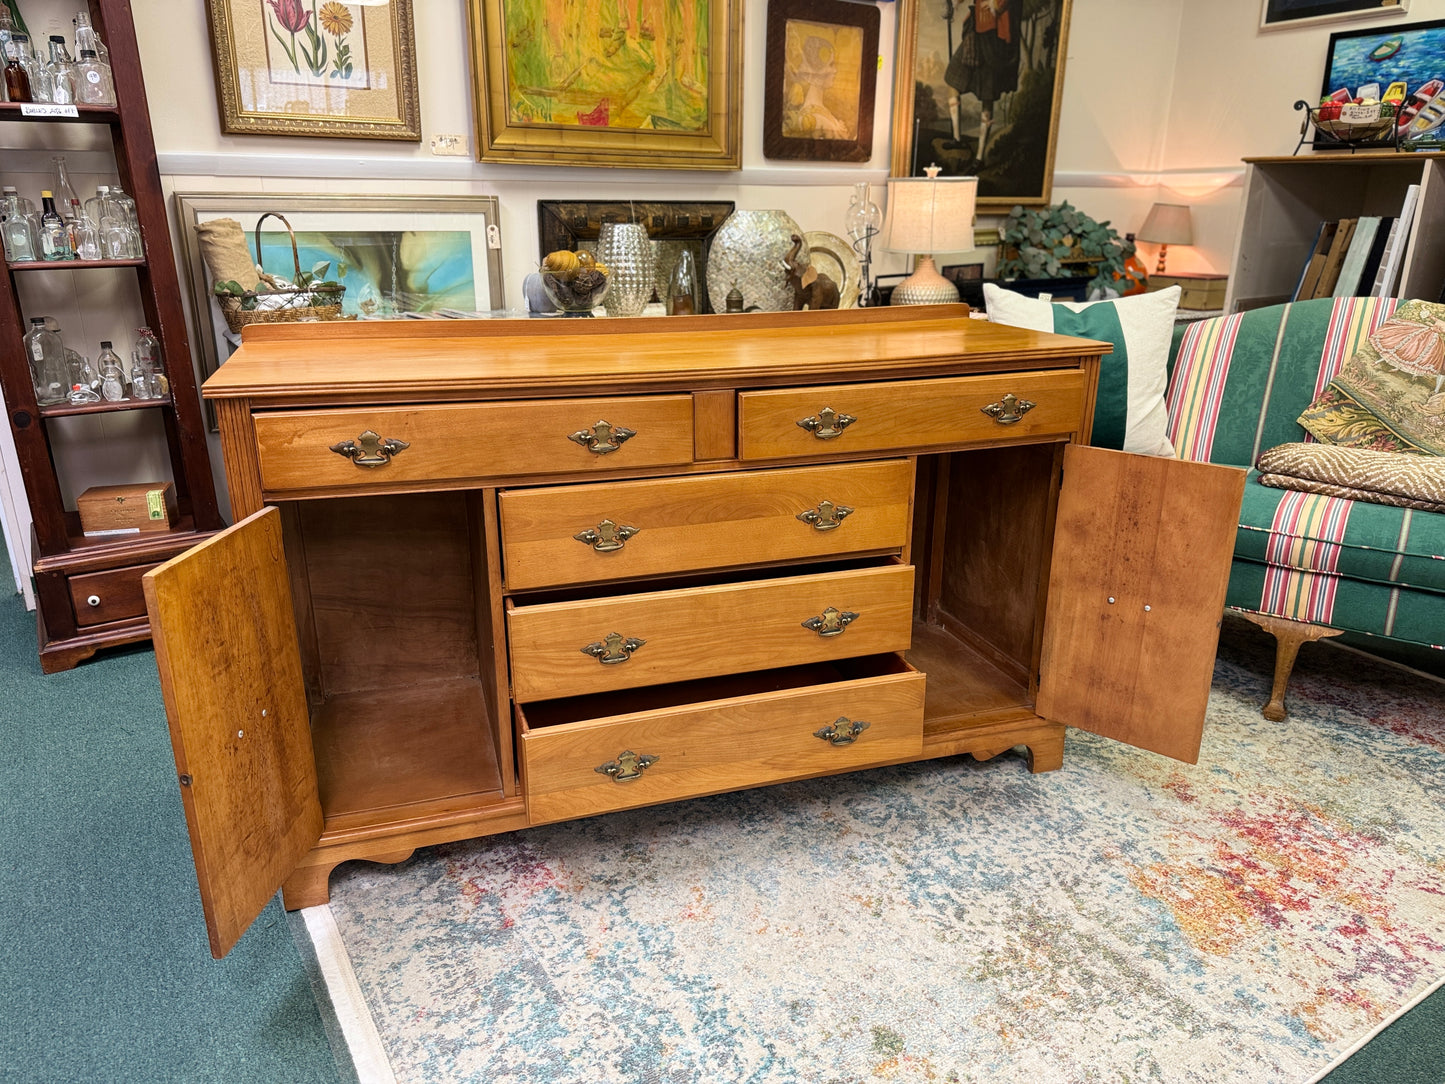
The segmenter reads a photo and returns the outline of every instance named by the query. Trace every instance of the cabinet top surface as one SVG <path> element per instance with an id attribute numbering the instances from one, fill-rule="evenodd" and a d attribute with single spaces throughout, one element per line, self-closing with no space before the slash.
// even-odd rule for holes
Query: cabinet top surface
<path id="1" fill-rule="evenodd" d="M 1076 367 L 1082 359 L 1108 352 L 1108 344 L 970 320 L 961 304 L 905 310 L 880 308 L 837 312 L 658 318 L 645 320 L 564 320 L 394 321 L 258 325 L 245 331 L 242 346 L 204 385 L 204 395 L 212 399 L 245 398 L 279 401 L 413 399 L 666 390 L 850 379 L 855 380 L 954 374 L 1003 368 Z"/>

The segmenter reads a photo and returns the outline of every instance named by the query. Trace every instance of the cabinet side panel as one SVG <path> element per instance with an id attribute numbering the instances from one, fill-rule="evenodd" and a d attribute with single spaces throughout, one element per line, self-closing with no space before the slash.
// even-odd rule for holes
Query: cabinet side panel
<path id="1" fill-rule="evenodd" d="M 500 772 L 504 795 L 511 796 L 517 792 L 508 678 L 502 584 L 502 571 L 496 490 L 488 489 L 473 497 L 470 507 L 472 526 L 473 570 L 476 598 L 476 625 L 479 649 L 480 677 L 492 725 L 492 739 Z"/>

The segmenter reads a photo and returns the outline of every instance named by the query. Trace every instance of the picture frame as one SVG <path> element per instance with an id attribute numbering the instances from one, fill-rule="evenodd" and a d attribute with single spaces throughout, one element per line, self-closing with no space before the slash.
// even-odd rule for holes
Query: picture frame
<path id="1" fill-rule="evenodd" d="M 878 7 L 840 0 L 768 0 L 763 139 L 764 157 L 774 159 L 867 162 L 872 155 L 880 13 Z"/>
<path id="2" fill-rule="evenodd" d="M 1375 16 L 1404 15 L 1408 10 L 1409 0 L 1263 0 L 1260 26 L 1262 30 L 1302 27 L 1346 19 L 1365 18 Z"/>
<path id="3" fill-rule="evenodd" d="M 198 356 L 202 380 L 214 373 L 239 343 L 239 336 L 230 332 L 211 291 L 213 286 L 201 255 L 194 228 L 200 222 L 229 217 L 239 220 L 254 254 L 254 229 L 261 216 L 269 212 L 283 213 L 296 232 L 302 267 L 308 271 L 317 260 L 331 261 L 329 276 L 346 286 L 342 312 L 355 316 L 373 296 L 377 302 L 374 317 L 437 313 L 443 309 L 461 312 L 488 312 L 504 308 L 498 201 L 495 196 L 406 196 L 183 193 L 174 196 L 181 243 L 180 250 L 192 307 L 192 345 Z M 292 269 L 291 242 L 283 226 L 273 218 L 263 228 L 263 267 L 290 278 Z"/>
<path id="4" fill-rule="evenodd" d="M 539 261 L 550 252 L 561 250 L 595 249 L 603 224 L 610 222 L 638 222 L 646 226 L 656 254 L 656 280 L 661 298 L 683 249 L 691 251 L 699 277 L 703 312 L 711 312 L 706 280 L 707 251 L 712 237 L 736 207 L 732 201 L 582 201 L 538 200 Z"/>
<path id="5" fill-rule="evenodd" d="M 942 176 L 979 176 L 979 212 L 996 214 L 1017 205 L 1042 206 L 1050 201 L 1072 0 L 1041 0 L 998 15 L 976 14 L 980 0 L 925 4 L 923 0 L 898 0 L 899 17 L 893 105 L 891 175 L 923 177 L 926 166 L 938 164 Z"/>
<path id="6" fill-rule="evenodd" d="M 741 166 L 742 84 L 742 0 L 638 0 L 637 4 L 604 5 L 555 0 L 467 0 L 478 157 L 480 161 L 659 169 L 736 170 Z M 660 69 L 665 74 L 655 86 L 651 82 Z M 663 48 L 674 54 L 658 61 Z"/>
<path id="7" fill-rule="evenodd" d="M 421 126 L 411 0 L 344 2 L 340 0 L 274 0 L 274 4 L 246 0 L 207 0 L 221 128 L 223 133 L 372 139 L 420 142 Z"/>
<path id="8" fill-rule="evenodd" d="M 1445 80 L 1445 19 L 1334 32 L 1329 39 L 1320 97 L 1326 97 L 1338 88 L 1347 87 L 1353 92 L 1363 82 L 1377 82 L 1383 90 L 1393 81 L 1406 81 L 1410 95 L 1433 79 Z M 1338 141 L 1317 135 L 1313 144 L 1317 150 L 1340 146 Z M 1370 54 L 1393 46 L 1394 52 L 1382 59 L 1372 59 Z M 1355 146 L 1394 146 L 1393 141 L 1386 139 L 1372 143 L 1359 143 Z"/>

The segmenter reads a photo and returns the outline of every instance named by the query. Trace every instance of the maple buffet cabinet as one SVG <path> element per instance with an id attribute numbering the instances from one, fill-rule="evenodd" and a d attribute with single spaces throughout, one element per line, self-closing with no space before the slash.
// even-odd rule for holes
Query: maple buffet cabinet
<path id="1" fill-rule="evenodd" d="M 1240 470 L 1086 448 L 1103 344 L 970 321 L 965 306 L 656 319 L 256 325 L 203 391 L 217 406 L 235 526 L 148 573 L 143 581 L 212 950 L 225 954 L 280 886 L 290 909 L 327 901 L 330 870 L 345 860 L 401 861 L 422 846 L 752 786 L 966 752 L 982 760 L 1022 745 L 1035 772 L 1059 767 L 1066 723 L 1192 762 L 1197 756 L 1242 485 Z"/>

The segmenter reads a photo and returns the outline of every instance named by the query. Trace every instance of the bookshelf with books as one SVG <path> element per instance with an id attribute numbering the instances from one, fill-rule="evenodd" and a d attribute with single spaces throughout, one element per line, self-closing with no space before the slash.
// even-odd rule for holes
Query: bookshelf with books
<path id="1" fill-rule="evenodd" d="M 1370 295 L 1379 288 L 1396 296 L 1437 300 L 1445 287 L 1445 153 L 1322 154 L 1246 160 L 1246 179 L 1225 312 L 1235 312 L 1288 300 L 1324 296 Z"/>

